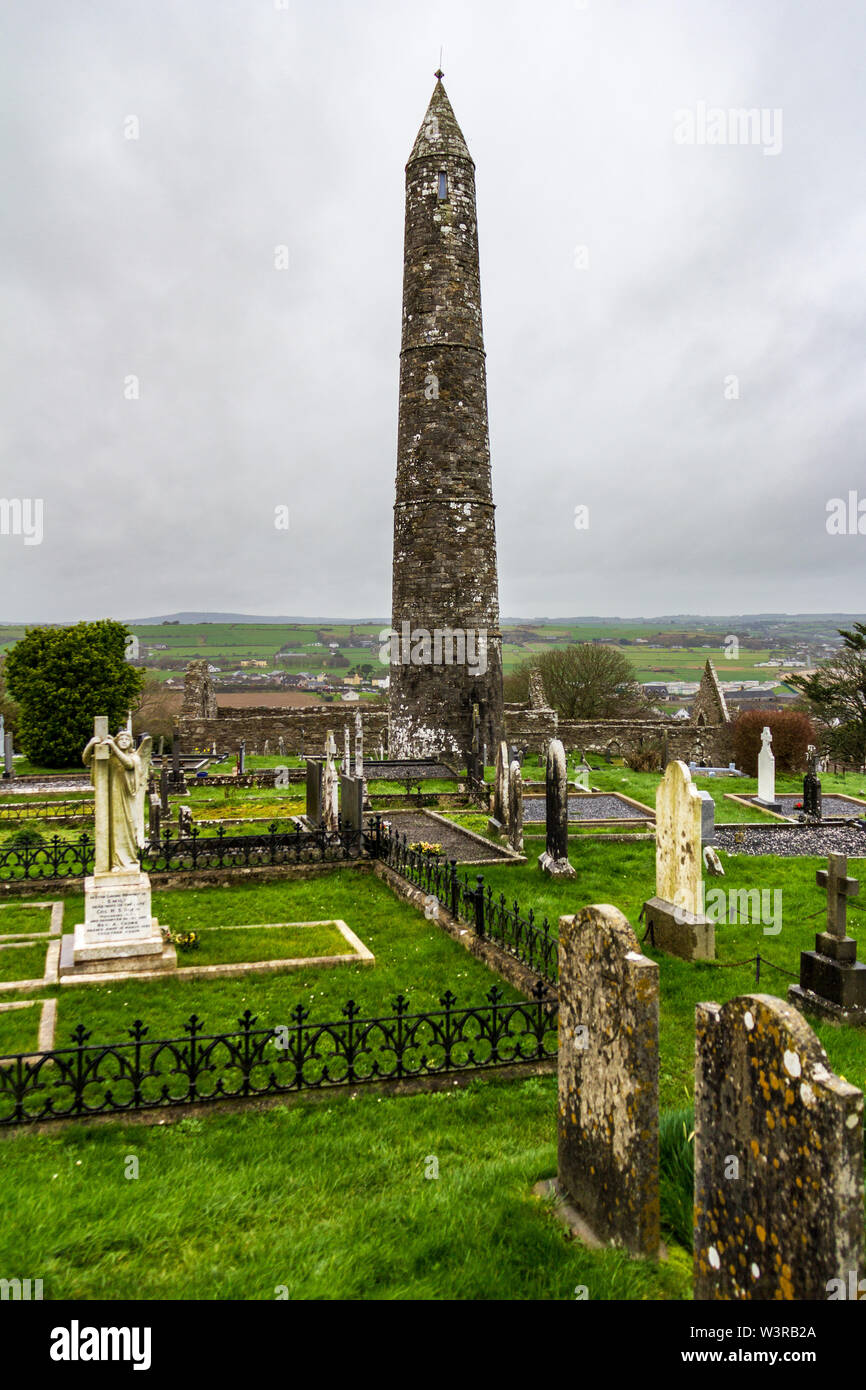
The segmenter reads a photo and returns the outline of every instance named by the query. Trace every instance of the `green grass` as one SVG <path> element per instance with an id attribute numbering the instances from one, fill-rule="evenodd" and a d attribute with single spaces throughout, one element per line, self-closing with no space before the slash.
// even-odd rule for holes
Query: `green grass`
<path id="1" fill-rule="evenodd" d="M 562 1229 L 530 1188 L 555 1172 L 556 1081 L 552 1076 L 515 1083 L 481 1080 L 433 1094 L 390 1098 L 359 1092 L 275 1107 L 266 1113 L 190 1114 L 177 1124 L 130 1128 L 119 1123 L 43 1136 L 21 1133 L 3 1141 L 4 1219 L 0 1227 L 0 1268 L 39 1271 L 47 1299 L 178 1299 L 271 1300 L 282 1287 L 291 1299 L 536 1299 L 572 1301 L 580 1284 L 592 1300 L 690 1298 L 690 1258 L 674 1245 L 667 1265 L 631 1260 L 617 1250 L 592 1251 L 563 1237 Z M 127 1178 L 129 1155 L 138 1159 L 138 1178 Z M 424 1178 L 432 1157 L 438 1161 L 438 1178 Z"/>
<path id="2" fill-rule="evenodd" d="M 48 932 L 50 927 L 51 909 L 46 907 L 28 906 L 21 903 L 0 904 L 0 936 L 15 935 L 25 935 L 36 932 Z"/>
<path id="3" fill-rule="evenodd" d="M 689 1103 L 693 1088 L 694 1014 L 696 1003 L 711 1000 L 719 1002 L 756 990 L 754 965 L 735 966 L 731 964 L 759 954 L 796 977 L 801 950 L 811 949 L 825 909 L 825 897 L 815 884 L 815 873 L 823 861 L 816 858 L 778 858 L 771 856 L 733 856 L 721 853 L 726 878 L 708 880 L 706 889 L 781 891 L 781 931 L 766 935 L 763 923 L 726 922 L 715 925 L 717 963 L 686 962 L 661 953 L 644 942 L 643 951 L 660 963 L 661 1100 L 664 1107 L 677 1107 Z M 542 875 L 533 858 L 524 866 L 484 866 L 484 881 L 511 904 L 517 899 L 525 913 L 531 905 L 539 921 L 545 916 L 556 933 L 559 916 L 574 913 L 587 903 L 612 903 L 625 913 L 640 939 L 645 931 L 638 919 L 643 902 L 655 892 L 654 846 L 651 842 L 609 843 L 587 840 L 570 843 L 569 857 L 577 872 L 577 882 L 554 881 Z M 832 1064 L 857 1086 L 866 1087 L 866 1035 L 851 1027 L 815 1026 Z M 757 990 L 785 997 L 791 979 L 766 965 Z M 849 907 L 850 930 L 861 938 L 866 927 L 866 901 L 861 907 L 856 899 Z M 851 859 L 851 871 L 863 878 L 866 865 Z"/>
<path id="4" fill-rule="evenodd" d="M 41 979 L 44 975 L 47 950 L 47 945 L 38 943 L 19 946 L 0 946 L 0 981 L 8 982 L 19 980 Z"/>
<path id="5" fill-rule="evenodd" d="M 307 967 L 289 972 L 213 979 L 184 978 L 184 968 L 155 980 L 125 980 L 59 990 L 54 986 L 33 992 L 33 997 L 55 996 L 59 999 L 56 1046 L 67 1046 L 78 1022 L 92 1031 L 94 1041 L 122 1040 L 136 1018 L 148 1025 L 150 1038 L 181 1036 L 183 1023 L 195 1012 L 209 1032 L 232 1031 L 247 1008 L 253 1011 L 261 1028 L 285 1025 L 298 1003 L 309 1009 L 314 1020 L 340 1019 L 343 1005 L 353 998 L 365 1014 L 390 1015 L 397 995 L 406 995 L 414 1012 L 436 1007 L 448 988 L 466 1005 L 483 999 L 493 985 L 500 985 L 507 1000 L 520 996 L 415 909 L 397 899 L 374 875 L 345 868 L 317 878 L 245 886 L 240 884 L 197 890 L 156 890 L 152 896 L 154 916 L 174 931 L 203 933 L 203 947 L 178 957 L 183 966 L 258 959 L 258 952 L 247 954 L 257 937 L 267 951 L 276 951 L 279 932 L 236 932 L 231 934 L 211 931 L 212 927 L 243 926 L 259 923 L 344 920 L 376 956 L 376 966 Z M 68 929 L 83 918 L 83 894 L 66 897 L 65 920 Z M 350 950 L 341 936 L 339 954 Z M 31 1046 L 24 1040 L 13 1052 Z"/>
<path id="6" fill-rule="evenodd" d="M 205 929 L 199 937 L 199 946 L 191 950 L 178 949 L 178 968 L 219 964 L 246 963 L 269 960 L 304 958 L 352 954 L 352 948 L 337 928 L 332 925 L 312 925 L 314 926 L 276 927 L 259 930 L 252 928 Z"/>
<path id="7" fill-rule="evenodd" d="M 0 1056 L 11 1053 L 36 1051 L 41 1010 L 37 1004 L 27 1009 L 0 1010 Z M 0 1001 L 8 1003 L 13 1001 L 13 996 L 7 995 L 5 999 Z"/>

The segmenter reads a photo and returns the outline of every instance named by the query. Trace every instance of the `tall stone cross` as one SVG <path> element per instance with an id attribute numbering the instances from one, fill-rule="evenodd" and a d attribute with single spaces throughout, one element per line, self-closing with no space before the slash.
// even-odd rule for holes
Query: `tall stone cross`
<path id="1" fill-rule="evenodd" d="M 859 893 L 859 881 L 847 876 L 847 854 L 828 854 L 828 869 L 816 871 L 816 881 L 819 887 L 827 889 L 827 934 L 840 939 L 847 937 L 847 899 Z"/>
<path id="2" fill-rule="evenodd" d="M 110 851 L 110 756 L 109 747 L 101 741 L 94 750 L 91 768 L 94 791 L 94 874 L 108 873 L 110 869 L 109 855 Z M 95 716 L 94 721 L 94 737 L 104 741 L 108 735 L 108 716 Z"/>
<path id="3" fill-rule="evenodd" d="M 360 711 L 355 711 L 355 775 L 358 779 L 363 777 L 363 726 Z"/>

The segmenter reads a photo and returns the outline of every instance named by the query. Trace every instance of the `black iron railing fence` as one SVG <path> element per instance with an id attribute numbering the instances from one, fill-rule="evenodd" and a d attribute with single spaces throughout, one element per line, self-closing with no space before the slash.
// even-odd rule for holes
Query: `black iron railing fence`
<path id="1" fill-rule="evenodd" d="M 479 936 L 487 936 L 550 984 L 554 984 L 558 977 L 558 938 L 551 930 L 546 916 L 539 924 L 531 908 L 524 916 L 515 900 L 510 906 L 504 894 L 495 895 L 490 885 L 485 888 L 483 874 L 476 874 L 472 883 L 467 873 L 459 874 L 456 860 L 448 860 L 410 846 L 407 836 L 391 830 L 377 818 L 370 838 L 371 852 L 399 874 L 427 894 L 430 899 L 430 915 L 435 918 L 439 904 L 453 916 L 471 925 Z"/>
<path id="2" fill-rule="evenodd" d="M 247 1009 L 233 1032 L 209 1034 L 195 1014 L 183 1026 L 184 1037 L 151 1041 L 141 1020 L 130 1027 L 128 1040 L 107 1044 L 90 1043 L 91 1034 L 80 1024 L 72 1036 L 73 1045 L 29 1057 L 22 1054 L 0 1058 L 0 1127 L 185 1105 L 218 1100 L 275 1095 L 496 1068 L 546 1060 L 557 1055 L 557 999 L 539 983 L 531 1000 L 504 1004 L 502 990 L 493 986 L 482 1005 L 460 1008 L 450 990 L 440 999 L 440 1009 L 411 1014 L 407 997 L 398 996 L 388 1017 L 363 1017 L 353 1000 L 344 1006 L 340 1020 L 313 1023 L 308 1010 L 298 1004 L 283 1027 L 256 1028 L 257 1018 Z"/>
<path id="3" fill-rule="evenodd" d="M 8 802 L 0 799 L 0 821 L 8 821 L 12 822 L 33 819 L 47 820 L 54 819 L 75 820 L 94 819 L 94 804 L 93 799 L 64 799 L 49 801 Z"/>
<path id="4" fill-rule="evenodd" d="M 222 826 L 214 836 L 202 835 L 195 826 L 189 835 L 177 836 L 167 829 L 160 839 L 148 843 L 139 856 L 144 872 L 184 872 L 214 868 L 224 869 L 313 862 L 345 861 L 359 857 L 362 852 L 362 834 L 356 830 L 304 830 L 299 825 L 291 832 L 278 832 L 276 823 L 272 823 L 264 833 L 231 835 Z M 8 845 L 0 850 L 0 880 L 59 878 L 76 878 L 93 873 L 94 838 L 85 832 L 72 841 L 54 834 L 39 844 Z"/>

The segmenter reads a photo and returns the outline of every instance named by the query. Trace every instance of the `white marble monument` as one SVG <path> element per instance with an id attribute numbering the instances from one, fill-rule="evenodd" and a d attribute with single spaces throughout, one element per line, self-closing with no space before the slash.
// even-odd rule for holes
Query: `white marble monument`
<path id="1" fill-rule="evenodd" d="M 122 728 L 114 738 L 109 735 L 107 717 L 94 719 L 94 736 L 83 751 L 82 760 L 90 769 L 94 792 L 94 872 L 85 879 L 85 919 L 62 941 L 60 977 L 175 968 L 176 948 L 165 944 L 157 919 L 152 916 L 150 880 L 140 867 L 138 851 L 145 843 L 144 809 L 152 742 L 146 735 L 137 750 L 130 729 Z"/>
<path id="2" fill-rule="evenodd" d="M 757 801 L 762 805 L 775 811 L 781 811 L 781 803 L 776 800 L 775 789 L 775 760 L 772 750 L 772 736 L 770 728 L 764 726 L 761 737 L 761 747 L 758 757 L 758 786 Z"/>

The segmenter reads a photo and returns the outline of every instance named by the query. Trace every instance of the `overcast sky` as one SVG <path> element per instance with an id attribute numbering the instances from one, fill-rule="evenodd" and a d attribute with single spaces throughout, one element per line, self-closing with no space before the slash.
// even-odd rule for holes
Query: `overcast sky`
<path id="1" fill-rule="evenodd" d="M 501 609 L 508 616 L 866 610 L 866 535 L 828 535 L 827 502 L 857 489 L 864 500 L 866 311 L 864 162 L 866 13 L 861 0 L 548 0 L 526 5 L 493 0 L 285 0 L 73 0 L 66 5 L 4 0 L 0 20 L 3 179 L 2 220 L 3 338 L 0 499 L 42 499 L 42 543 L 0 534 L 0 619 L 35 620 L 149 616 L 183 609 L 364 618 L 389 615 L 402 269 L 404 165 L 427 107 L 442 44 L 446 87 L 475 162 Z M 703 107 L 765 109 L 764 135 L 753 143 L 699 143 Z M 589 507 L 589 529 L 574 528 L 576 506 Z M 274 527 L 277 506 L 289 507 L 289 530 Z M 274 267 L 278 247 L 287 246 L 288 270 Z"/>

